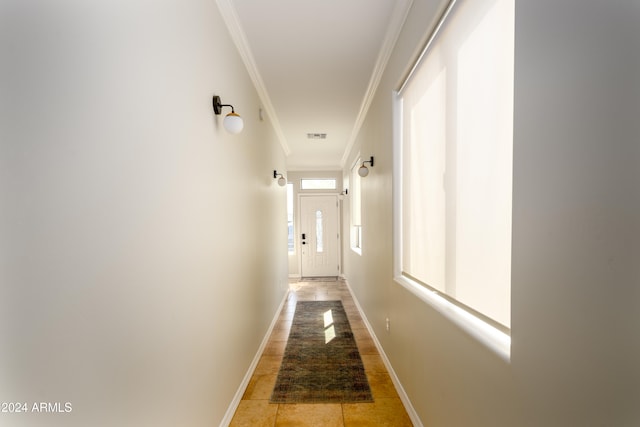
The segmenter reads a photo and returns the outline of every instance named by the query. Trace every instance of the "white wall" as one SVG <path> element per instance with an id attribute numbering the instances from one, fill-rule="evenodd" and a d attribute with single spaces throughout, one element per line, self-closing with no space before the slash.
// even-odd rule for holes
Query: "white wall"
<path id="1" fill-rule="evenodd" d="M 220 424 L 287 289 L 286 222 L 286 191 L 272 179 L 272 169 L 284 169 L 285 160 L 269 121 L 258 121 L 259 100 L 213 0 L 112 1 L 4 1 L 0 6 L 0 303 L 0 402 L 28 402 L 71 402 L 71 414 L 0 414 L 0 426 L 211 426 Z M 222 127 L 222 117 L 214 117 L 210 100 L 216 93 L 245 118 L 245 132 L 231 136 Z"/>
<path id="2" fill-rule="evenodd" d="M 640 49 L 640 6 L 637 2 L 563 1 L 516 1 L 516 36 L 512 290 L 512 360 L 508 364 L 392 280 L 391 214 L 392 145 L 391 96 L 425 37 L 435 6 L 425 0 L 416 0 L 354 150 L 376 155 L 376 166 L 363 182 L 363 239 L 366 243 L 361 257 L 345 247 L 345 274 L 425 427 L 600 426 L 639 426 L 640 361 L 640 263 L 640 119 Z M 384 318 L 392 320 L 390 332 L 385 331 Z"/>

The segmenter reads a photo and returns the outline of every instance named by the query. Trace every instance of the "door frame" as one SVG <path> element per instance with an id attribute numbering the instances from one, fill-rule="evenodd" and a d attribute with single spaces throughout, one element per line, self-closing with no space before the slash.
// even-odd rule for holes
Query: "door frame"
<path id="1" fill-rule="evenodd" d="M 298 273 L 301 280 L 303 276 L 302 265 L 302 248 L 300 236 L 302 227 L 301 212 L 301 203 L 302 197 L 325 196 L 335 196 L 338 204 L 337 209 L 337 231 L 339 236 L 337 253 L 338 263 L 339 267 L 337 277 L 342 277 L 343 275 L 342 249 L 343 243 L 343 231 L 342 220 L 343 214 L 342 210 L 343 206 L 342 200 L 340 200 L 339 193 L 335 192 L 308 192 L 306 193 L 298 193 L 296 203 L 296 209 L 297 213 L 295 220 L 297 227 L 296 235 L 294 236 L 294 240 L 296 248 L 296 255 L 298 267 Z"/>

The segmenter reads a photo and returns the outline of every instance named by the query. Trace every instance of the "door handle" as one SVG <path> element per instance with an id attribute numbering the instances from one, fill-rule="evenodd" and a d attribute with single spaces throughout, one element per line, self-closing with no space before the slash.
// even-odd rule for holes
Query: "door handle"
<path id="1" fill-rule="evenodd" d="M 306 240 L 306 233 L 303 233 L 301 234 L 302 242 L 301 241 L 302 245 L 306 245 L 305 238 Z"/>

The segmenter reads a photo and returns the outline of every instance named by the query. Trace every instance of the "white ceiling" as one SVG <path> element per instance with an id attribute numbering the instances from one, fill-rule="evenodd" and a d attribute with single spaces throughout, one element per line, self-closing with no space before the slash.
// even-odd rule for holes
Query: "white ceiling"
<path id="1" fill-rule="evenodd" d="M 288 170 L 333 170 L 341 167 L 360 125 L 412 0 L 217 0 L 220 9 L 259 93 L 267 113 L 271 118 L 286 153 Z M 326 139 L 307 139 L 307 133 L 327 133 Z"/>

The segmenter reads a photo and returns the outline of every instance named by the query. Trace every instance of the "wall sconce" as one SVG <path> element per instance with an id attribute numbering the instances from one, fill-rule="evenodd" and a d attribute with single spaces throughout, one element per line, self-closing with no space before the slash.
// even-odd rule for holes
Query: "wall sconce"
<path id="1" fill-rule="evenodd" d="M 225 116 L 223 121 L 223 125 L 227 131 L 231 133 L 236 134 L 241 132 L 243 128 L 243 121 L 241 117 L 234 111 L 234 107 L 229 104 L 222 104 L 219 96 L 213 95 L 213 107 L 215 115 L 220 115 L 221 113 L 222 107 L 231 107 L 232 112 Z"/>
<path id="2" fill-rule="evenodd" d="M 374 157 L 372 156 L 371 155 L 370 160 L 364 161 L 363 162 L 361 166 L 358 170 L 358 174 L 360 177 L 364 177 L 368 176 L 369 173 L 369 169 L 365 166 L 365 163 L 369 163 L 372 168 L 374 165 Z"/>
<path id="3" fill-rule="evenodd" d="M 278 178 L 278 181 L 277 181 L 280 186 L 285 186 L 287 182 L 286 178 L 283 175 L 283 174 L 278 173 L 277 170 L 274 170 L 273 173 L 273 177 L 274 179 Z M 279 175 L 279 179 L 278 177 Z"/>

